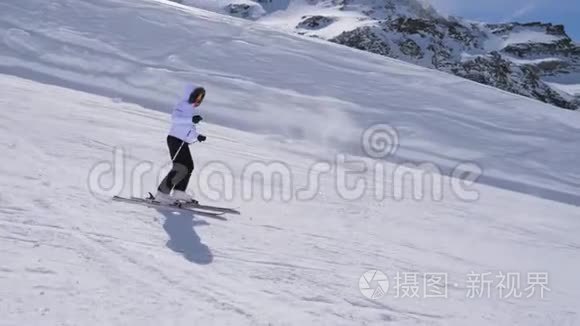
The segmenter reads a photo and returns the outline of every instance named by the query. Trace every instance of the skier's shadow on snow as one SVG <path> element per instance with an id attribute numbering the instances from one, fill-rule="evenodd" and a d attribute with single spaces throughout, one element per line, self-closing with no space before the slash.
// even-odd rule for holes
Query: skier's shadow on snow
<path id="1" fill-rule="evenodd" d="M 194 228 L 197 226 L 210 225 L 206 221 L 200 220 L 196 220 L 194 213 L 180 212 L 175 212 L 168 210 L 158 209 L 156 210 L 165 217 L 165 221 L 163 227 L 169 236 L 167 247 L 175 252 L 180 254 L 186 259 L 191 262 L 203 265 L 210 264 L 213 260 L 213 255 L 208 246 L 203 243 Z"/>

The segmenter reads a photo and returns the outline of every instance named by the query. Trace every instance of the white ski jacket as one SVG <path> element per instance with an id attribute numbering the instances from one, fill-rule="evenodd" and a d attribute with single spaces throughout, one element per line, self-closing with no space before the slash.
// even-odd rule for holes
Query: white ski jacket
<path id="1" fill-rule="evenodd" d="M 192 84 L 186 86 L 183 96 L 176 105 L 171 115 L 172 125 L 169 134 L 190 144 L 196 141 L 198 134 L 195 126 L 192 121 L 193 116 L 197 114 L 195 109 L 192 104 L 188 103 L 189 96 L 196 87 Z"/>

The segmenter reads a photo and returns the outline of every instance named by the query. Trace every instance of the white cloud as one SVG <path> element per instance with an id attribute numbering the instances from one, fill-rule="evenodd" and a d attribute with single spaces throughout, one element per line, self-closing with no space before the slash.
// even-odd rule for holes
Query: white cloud
<path id="1" fill-rule="evenodd" d="M 520 8 L 515 10 L 510 16 L 505 18 L 504 21 L 512 21 L 524 16 L 532 12 L 538 8 L 538 4 L 534 2 L 525 5 Z"/>

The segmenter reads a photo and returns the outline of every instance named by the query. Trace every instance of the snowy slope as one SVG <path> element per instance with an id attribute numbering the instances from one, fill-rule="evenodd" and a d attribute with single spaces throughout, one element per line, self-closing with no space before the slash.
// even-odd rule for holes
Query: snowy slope
<path id="1" fill-rule="evenodd" d="M 339 46 L 277 32 L 256 24 L 166 2 L 99 0 L 41 2 L 28 0 L 0 2 L 0 145 L 4 153 L 0 165 L 0 320 L 2 325 L 107 325 L 274 324 L 381 325 L 390 321 L 400 325 L 577 325 L 580 216 L 577 209 L 580 172 L 577 162 L 580 116 L 571 112 L 552 110 L 546 105 L 437 72 Z M 333 175 L 323 175 L 313 199 L 266 200 L 256 197 L 245 200 L 239 186 L 258 182 L 243 174 L 249 163 L 283 162 L 292 170 L 293 191 L 308 183 L 311 165 L 322 159 L 334 160 L 336 153 L 361 154 L 360 138 L 366 126 L 384 122 L 397 129 L 400 148 L 382 167 L 396 171 L 395 162 L 433 162 L 447 175 L 457 164 L 473 161 L 485 170 L 474 189 L 480 194 L 477 201 L 465 201 L 446 186 L 439 200 L 386 197 L 376 201 L 372 186 L 356 200 L 341 199 Z M 243 213 L 224 222 L 110 202 L 112 193 L 141 195 L 152 189 L 168 160 L 163 138 L 167 129 L 167 111 L 184 83 L 192 79 L 209 90 L 202 111 L 209 123 L 201 126 L 209 142 L 193 146 L 197 171 L 214 172 L 216 160 L 228 165 L 236 185 L 232 200 L 214 200 L 224 205 L 239 206 Z M 358 289 L 360 276 L 369 269 L 383 270 L 393 282 L 396 273 L 448 273 L 449 299 L 396 299 L 393 290 L 379 300 L 366 299 Z M 466 275 L 486 272 L 549 272 L 551 290 L 545 298 L 469 299 Z M 94 189 L 90 172 L 113 161 L 115 148 L 123 150 L 126 172 L 148 163 L 151 168 L 140 182 L 125 172 L 121 189 Z M 197 174 L 192 188 L 202 201 L 210 191 Z M 388 179 L 382 185 L 396 192 L 410 190 Z M 106 175 L 103 183 L 112 182 L 116 175 Z M 378 163 L 361 157 L 368 165 Z"/>
<path id="2" fill-rule="evenodd" d="M 167 161 L 162 140 L 168 115 L 101 97 L 2 75 L 0 79 L 2 110 L 0 114 L 3 158 L 1 167 L 0 238 L 1 253 L 0 284 L 2 325 L 160 325 L 223 324 L 246 325 L 277 324 L 382 325 L 388 321 L 401 325 L 497 325 L 576 325 L 577 319 L 578 288 L 580 223 L 577 207 L 484 186 L 477 186 L 481 199 L 474 203 L 462 202 L 446 191 L 443 201 L 412 200 L 376 202 L 371 194 L 355 201 L 345 201 L 337 196 L 330 177 L 323 177 L 319 195 L 312 201 L 264 201 L 257 198 L 243 203 L 238 196 L 232 205 L 240 204 L 243 214 L 222 222 L 108 201 L 105 192 L 92 194 L 87 181 L 90 170 L 101 161 L 112 161 L 112 147 L 124 148 L 127 172 L 143 162 L 156 161 L 152 172 L 145 174 L 143 189 L 153 188 L 157 172 Z M 296 183 L 304 183 L 304 172 L 313 161 L 313 155 L 295 154 L 301 147 L 268 141 L 259 136 L 208 124 L 202 128 L 211 138 L 206 144 L 193 146 L 199 170 L 215 159 L 225 162 L 236 172 L 236 182 L 247 162 L 283 160 L 293 168 Z M 396 273 L 448 273 L 449 299 L 398 299 L 394 291 L 377 301 L 364 298 L 358 288 L 359 277 L 370 268 L 385 271 L 393 283 Z M 499 271 L 506 273 L 549 272 L 551 290 L 544 299 L 467 299 L 467 274 Z M 130 194 L 130 175 L 126 175 L 124 194 Z M 107 174 L 103 182 L 108 185 L 112 178 Z"/>
<path id="3" fill-rule="evenodd" d="M 47 3 L 26 0 L 0 3 L 0 24 L 3 41 L 0 45 L 0 71 L 92 92 L 140 104 L 149 108 L 167 111 L 185 83 L 191 80 L 204 85 L 209 91 L 207 114 L 210 120 L 229 127 L 261 133 L 285 141 L 310 141 L 331 150 L 321 156 L 332 157 L 333 151 L 360 154 L 360 136 L 365 128 L 377 123 L 386 123 L 397 129 L 401 143 L 397 158 L 406 161 L 433 162 L 448 170 L 465 161 L 475 161 L 486 171 L 482 182 L 575 204 L 580 186 L 580 167 L 576 162 L 580 116 L 549 112 L 549 106 L 426 69 L 335 45 L 277 32 L 253 23 L 171 3 L 142 1 L 93 0 L 80 3 L 69 0 Z"/>

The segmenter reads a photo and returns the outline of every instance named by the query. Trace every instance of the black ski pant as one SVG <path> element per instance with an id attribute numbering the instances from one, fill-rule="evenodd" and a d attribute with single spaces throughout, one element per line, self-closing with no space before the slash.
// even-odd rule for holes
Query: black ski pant
<path id="1" fill-rule="evenodd" d="M 173 165 L 171 170 L 159 185 L 158 190 L 164 193 L 169 194 L 173 190 L 179 190 L 184 191 L 186 190 L 192 173 L 194 168 L 194 165 L 189 148 L 189 144 L 173 136 L 168 136 L 167 140 L 170 156 L 173 160 Z"/>

